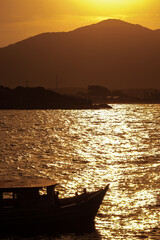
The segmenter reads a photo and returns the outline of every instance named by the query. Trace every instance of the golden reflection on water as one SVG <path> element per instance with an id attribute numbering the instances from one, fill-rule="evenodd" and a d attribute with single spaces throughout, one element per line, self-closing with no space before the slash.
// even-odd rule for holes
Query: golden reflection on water
<path id="1" fill-rule="evenodd" d="M 96 218 L 96 228 L 100 235 L 100 239 L 138 239 L 144 237 L 158 240 L 160 237 L 159 230 L 160 208 L 160 150 L 159 146 L 160 124 L 160 105 L 114 105 L 112 110 L 66 111 L 62 110 L 34 111 L 12 111 L 0 112 L 0 128 L 2 139 L 0 143 L 2 151 L 1 156 L 2 161 L 0 175 L 2 178 L 12 176 L 16 178 L 35 176 L 48 177 L 52 179 L 56 179 L 60 184 L 58 188 L 61 197 L 74 195 L 76 191 L 81 192 L 85 186 L 88 191 L 98 189 L 110 182 L 110 189 L 105 198 Z"/>

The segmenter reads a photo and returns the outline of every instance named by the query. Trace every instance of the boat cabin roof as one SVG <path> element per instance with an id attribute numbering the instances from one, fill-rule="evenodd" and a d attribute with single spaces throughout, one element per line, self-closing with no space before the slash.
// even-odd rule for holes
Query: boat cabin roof
<path id="1" fill-rule="evenodd" d="M 11 191 L 15 189 L 31 189 L 35 188 L 39 189 L 45 187 L 49 187 L 54 186 L 58 183 L 54 180 L 41 178 L 28 178 L 30 179 L 25 179 L 9 180 L 0 180 L 0 191 Z"/>

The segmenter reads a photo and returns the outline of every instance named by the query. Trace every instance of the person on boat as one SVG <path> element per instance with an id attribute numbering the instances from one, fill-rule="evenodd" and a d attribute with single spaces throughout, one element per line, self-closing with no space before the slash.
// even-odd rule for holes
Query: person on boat
<path id="1" fill-rule="evenodd" d="M 58 198 L 59 194 L 59 191 L 56 191 L 55 194 L 55 204 L 56 206 L 60 206 L 59 197 Z"/>
<path id="2" fill-rule="evenodd" d="M 78 203 L 79 201 L 79 197 L 78 192 L 75 192 L 75 202 Z"/>
<path id="3" fill-rule="evenodd" d="M 84 195 L 85 194 L 87 193 L 86 188 L 83 189 L 83 190 Z"/>
<path id="4" fill-rule="evenodd" d="M 83 189 L 83 195 L 82 193 L 83 200 L 86 200 L 87 198 L 88 197 L 86 188 Z"/>

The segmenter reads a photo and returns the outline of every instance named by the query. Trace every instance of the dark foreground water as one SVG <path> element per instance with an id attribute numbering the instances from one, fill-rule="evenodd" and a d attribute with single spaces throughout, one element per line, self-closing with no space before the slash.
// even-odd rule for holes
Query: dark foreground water
<path id="1" fill-rule="evenodd" d="M 136 239 L 160 239 L 160 105 L 113 105 L 113 109 L 109 110 L 40 110 L 18 111 L 12 110 L 0 111 L 0 179 L 20 178 L 38 176 L 57 180 L 61 185 L 57 188 L 60 192 L 60 196 L 74 195 L 75 191 L 81 191 L 85 186 L 88 191 L 98 189 L 110 182 L 110 190 L 107 194 L 100 209 L 95 221 L 95 225 L 96 231 L 90 234 L 60 234 L 56 236 L 30 236 L 29 239 L 41 239 L 45 240 L 52 239 L 65 239 L 69 240 L 80 239 L 88 240 L 91 239 L 121 239 L 125 240 Z M 14 235 L 4 239 L 15 239 Z"/>

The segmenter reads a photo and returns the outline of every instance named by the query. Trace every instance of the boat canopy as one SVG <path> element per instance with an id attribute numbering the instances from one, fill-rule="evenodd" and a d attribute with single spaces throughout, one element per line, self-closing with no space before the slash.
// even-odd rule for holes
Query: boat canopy
<path id="1" fill-rule="evenodd" d="M 57 185 L 57 182 L 55 180 L 40 178 L 26 178 L 26 179 L 8 180 L 0 180 L 0 192 L 17 190 L 20 189 L 39 189 L 45 187 L 51 187 Z"/>

